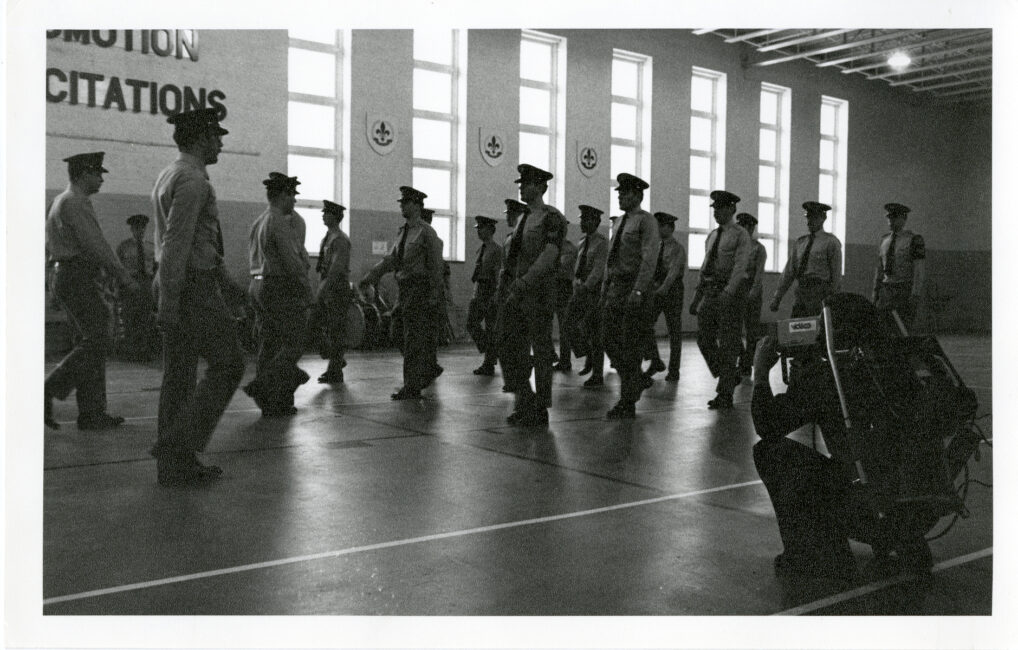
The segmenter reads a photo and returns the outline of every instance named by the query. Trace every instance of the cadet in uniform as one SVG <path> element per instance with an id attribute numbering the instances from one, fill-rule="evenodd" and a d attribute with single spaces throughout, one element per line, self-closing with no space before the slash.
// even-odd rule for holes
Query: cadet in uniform
<path id="1" fill-rule="evenodd" d="M 778 287 L 774 294 L 769 307 L 771 312 L 778 311 L 781 300 L 793 282 L 797 280 L 795 299 L 791 313 L 792 318 L 817 315 L 821 312 L 823 299 L 830 294 L 839 292 L 841 284 L 842 245 L 835 235 L 823 231 L 823 224 L 831 207 L 814 201 L 803 202 L 809 234 L 801 237 L 793 244 Z"/>
<path id="2" fill-rule="evenodd" d="M 727 409 L 733 406 L 733 393 L 740 380 L 737 364 L 737 358 L 741 348 L 741 326 L 746 287 L 747 270 L 752 242 L 747 232 L 733 220 L 740 197 L 723 189 L 710 192 L 715 221 L 720 225 L 710 233 L 705 241 L 706 255 L 697 292 L 690 307 L 690 313 L 698 316 L 697 344 L 713 376 L 718 377 L 717 395 L 707 403 L 710 409 Z"/>
<path id="3" fill-rule="evenodd" d="M 527 210 L 527 205 L 514 199 L 504 199 L 506 207 L 505 212 L 508 230 L 504 239 L 503 246 L 502 266 L 499 272 L 499 281 L 496 288 L 496 302 L 500 306 L 504 303 L 505 293 L 508 289 L 509 282 L 503 282 L 502 277 L 506 273 L 505 260 L 507 259 L 511 241 L 519 219 Z M 496 325 L 494 335 L 495 347 L 498 348 L 498 319 L 501 314 L 501 310 L 496 318 Z M 503 383 L 503 392 L 512 392 L 511 386 L 507 383 Z"/>
<path id="4" fill-rule="evenodd" d="M 557 209 L 544 203 L 543 197 L 552 174 L 527 164 L 518 165 L 519 177 L 514 182 L 518 183 L 520 196 L 527 207 L 514 232 L 500 281 L 506 288 L 499 318 L 499 358 L 506 383 L 516 396 L 514 410 L 507 418 L 508 423 L 528 426 L 540 426 L 548 423 L 547 409 L 551 406 L 552 367 L 554 351 L 552 336 L 552 319 L 555 302 L 557 273 L 566 220 Z M 529 382 L 532 366 L 535 374 L 536 392 L 532 391 Z"/>
<path id="5" fill-rule="evenodd" d="M 130 292 L 124 292 L 120 295 L 121 317 L 123 325 L 124 351 L 129 359 L 141 361 L 150 361 L 161 346 L 155 325 L 154 312 L 155 307 L 151 294 L 151 289 L 154 272 L 154 249 L 152 244 L 144 241 L 144 234 L 149 218 L 144 214 L 134 214 L 126 221 L 131 230 L 132 237 L 121 242 L 116 249 L 117 256 L 141 290 Z"/>
<path id="6" fill-rule="evenodd" d="M 394 271 L 399 287 L 399 300 L 403 329 L 403 386 L 390 396 L 395 400 L 419 398 L 421 390 L 430 384 L 438 374 L 434 365 L 436 339 L 434 328 L 443 294 L 443 268 L 442 243 L 433 228 L 421 219 L 424 199 L 427 195 L 409 186 L 401 186 L 399 203 L 406 222 L 400 229 L 396 248 L 373 268 L 359 283 L 362 288 L 375 283 L 387 272 Z"/>
<path id="7" fill-rule="evenodd" d="M 474 292 L 468 307 L 467 320 L 467 328 L 478 349 L 484 356 L 482 364 L 472 372 L 477 375 L 492 376 L 498 356 L 494 339 L 494 335 L 498 306 L 495 295 L 495 291 L 503 258 L 503 248 L 492 240 L 498 220 L 479 215 L 475 217 L 477 235 L 481 242 L 471 280 L 474 285 Z"/>
<path id="8" fill-rule="evenodd" d="M 751 238 L 753 246 L 748 266 L 749 276 L 747 280 L 748 292 L 745 304 L 742 324 L 745 338 L 745 343 L 740 354 L 738 364 L 741 375 L 750 375 L 752 368 L 755 348 L 760 332 L 760 317 L 762 306 L 762 286 L 767 257 L 767 251 L 764 245 L 753 237 L 758 221 L 756 217 L 748 213 L 740 213 L 736 215 L 736 222 L 745 229 Z"/>
<path id="9" fill-rule="evenodd" d="M 684 297 L 683 277 L 687 266 L 687 255 L 685 249 L 673 236 L 677 217 L 664 212 L 657 212 L 653 215 L 658 222 L 660 241 L 652 286 L 651 307 L 647 331 L 648 337 L 644 358 L 650 359 L 651 364 L 645 374 L 650 377 L 666 368 L 658 352 L 654 330 L 658 316 L 663 313 L 669 334 L 670 350 L 666 381 L 673 382 L 678 381 L 680 377 L 682 335 L 681 321 Z"/>
<path id="10" fill-rule="evenodd" d="M 907 206 L 895 203 L 889 203 L 884 206 L 891 231 L 883 236 L 880 242 L 872 296 L 878 310 L 885 312 L 896 310 L 907 330 L 911 330 L 919 302 L 924 294 L 925 274 L 925 246 L 923 237 L 903 228 L 910 210 Z"/>
<path id="11" fill-rule="evenodd" d="M 249 255 L 251 280 L 249 292 L 256 309 L 260 329 L 256 377 L 243 389 L 260 407 L 264 417 L 292 415 L 297 410 L 293 404 L 294 391 L 310 377 L 296 365 L 302 355 L 311 297 L 310 281 L 308 275 L 310 264 L 305 246 L 306 223 L 294 210 L 299 179 L 272 171 L 264 182 L 268 207 L 252 224 L 249 237 Z"/>
<path id="12" fill-rule="evenodd" d="M 110 310 L 104 299 L 101 281 L 103 270 L 115 277 L 128 293 L 138 292 L 138 287 L 104 238 L 89 197 L 98 192 L 103 182 L 102 174 L 109 172 L 102 166 L 104 152 L 73 155 L 62 160 L 68 164 L 69 187 L 53 199 L 46 220 L 46 246 L 48 255 L 55 264 L 54 292 L 74 332 L 74 348 L 44 380 L 44 423 L 51 428 L 60 428 L 52 416 L 52 399 L 65 400 L 74 389 L 78 408 L 77 427 L 81 430 L 101 430 L 118 426 L 125 421 L 122 417 L 107 414 L 105 362 L 112 344 L 109 333 Z"/>
<path id="13" fill-rule="evenodd" d="M 433 331 L 436 340 L 435 345 L 432 349 L 432 365 L 436 378 L 444 372 L 444 367 L 438 364 L 437 357 L 437 348 L 450 343 L 454 338 L 450 319 L 448 315 L 450 306 L 455 308 L 451 295 L 451 269 L 443 254 L 442 295 L 436 315 L 435 327 Z M 431 226 L 435 210 L 427 208 L 421 208 L 421 220 Z M 444 251 L 444 241 L 439 237 L 440 248 Z"/>
<path id="14" fill-rule="evenodd" d="M 203 450 L 244 373 L 244 361 L 235 321 L 223 296 L 223 289 L 238 291 L 223 267 L 223 239 L 214 192 L 205 167 L 216 163 L 222 147 L 222 136 L 229 132 L 220 126 L 215 109 L 201 109 L 172 115 L 167 121 L 175 126 L 173 138 L 180 151 L 178 158 L 158 175 L 152 194 L 155 229 L 156 280 L 158 312 L 157 320 L 164 334 L 164 374 L 160 396 L 157 442 L 151 453 L 157 458 L 158 479 L 161 484 L 193 484 L 216 478 L 222 473 L 218 467 L 202 465 L 195 454 Z M 196 383 L 198 359 L 203 357 L 207 363 L 206 375 Z"/>
<path id="15" fill-rule="evenodd" d="M 566 237 L 563 241 L 560 256 L 557 284 L 557 293 L 555 311 L 558 320 L 559 334 L 559 344 L 558 363 L 553 366 L 554 370 L 567 373 L 572 369 L 571 358 L 572 354 L 570 341 L 566 325 L 568 305 L 572 295 L 573 282 L 578 253 L 578 247 Z M 568 220 L 565 232 L 568 236 Z"/>
<path id="16" fill-rule="evenodd" d="M 316 269 L 321 279 L 315 300 L 320 313 L 324 315 L 327 334 L 326 354 L 329 361 L 326 371 L 318 377 L 318 383 L 340 383 L 344 381 L 343 369 L 346 365 L 345 358 L 347 313 L 353 296 L 350 284 L 350 259 L 351 245 L 349 237 L 339 227 L 344 217 L 346 207 L 324 199 L 323 204 L 323 221 L 328 229 L 322 241 Z"/>
<path id="17" fill-rule="evenodd" d="M 653 382 L 641 373 L 642 352 L 645 340 L 653 276 L 660 245 L 659 226 L 651 214 L 641 208 L 643 193 L 650 185 L 632 174 L 622 173 L 617 176 L 617 187 L 619 207 L 624 213 L 619 222 L 609 247 L 605 284 L 602 300 L 602 328 L 604 349 L 620 376 L 621 382 L 620 400 L 606 414 L 606 419 L 627 419 L 635 417 L 635 405 L 643 390 Z"/>
<path id="18" fill-rule="evenodd" d="M 608 250 L 608 238 L 597 230 L 604 212 L 589 205 L 579 205 L 581 229 L 584 235 L 575 266 L 572 295 L 567 311 L 567 329 L 571 344 L 578 356 L 586 356 L 586 362 L 579 375 L 591 374 L 582 387 L 591 388 L 603 385 L 603 370 L 604 354 L 600 336 L 601 320 L 598 305 L 605 272 Z"/>

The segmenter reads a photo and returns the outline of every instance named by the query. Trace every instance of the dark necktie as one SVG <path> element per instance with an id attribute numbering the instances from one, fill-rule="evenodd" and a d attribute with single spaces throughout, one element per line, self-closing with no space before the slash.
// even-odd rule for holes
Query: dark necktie
<path id="1" fill-rule="evenodd" d="M 611 267 L 613 266 L 618 253 L 618 250 L 622 235 L 628 218 L 628 214 L 624 214 L 620 222 L 614 237 L 613 236 L 611 250 L 608 257 L 608 266 Z"/>
<path id="2" fill-rule="evenodd" d="M 405 243 L 407 238 L 408 226 L 404 225 L 401 229 L 402 233 L 396 252 L 395 267 L 397 271 L 401 269 L 404 255 Z"/>
<path id="3" fill-rule="evenodd" d="M 224 256 L 225 258 L 224 251 L 223 235 L 222 233 L 221 224 L 217 221 L 217 240 L 216 249 L 218 254 L 220 258 L 220 263 L 222 263 Z"/>
<path id="4" fill-rule="evenodd" d="M 326 246 L 328 239 L 328 233 L 322 239 L 320 247 L 318 260 L 316 266 L 316 273 L 322 274 L 325 269 L 326 259 L 325 261 L 326 250 Z"/>
<path id="5" fill-rule="evenodd" d="M 471 277 L 471 282 L 476 283 L 480 275 L 483 259 L 484 251 L 486 244 L 482 242 L 481 248 L 479 249 L 475 266 L 473 273 Z"/>
<path id="6" fill-rule="evenodd" d="M 511 269 L 515 263 L 521 246 L 527 220 L 530 213 L 530 209 L 526 209 L 522 215 L 512 237 L 507 257 L 507 268 Z"/>
<path id="7" fill-rule="evenodd" d="M 576 277 L 582 281 L 586 280 L 587 273 L 586 264 L 587 254 L 591 235 L 588 234 L 584 239 L 584 242 L 580 253 L 576 270 Z"/>
<path id="8" fill-rule="evenodd" d="M 797 278 L 801 277 L 806 271 L 808 264 L 809 257 L 815 238 L 815 233 L 810 233 L 808 242 L 799 265 L 796 275 Z"/>
<path id="9" fill-rule="evenodd" d="M 716 264 L 719 246 L 719 245 L 723 232 L 719 227 L 716 231 L 716 236 L 703 268 L 702 274 L 708 276 L 712 275 Z"/>
<path id="10" fill-rule="evenodd" d="M 137 270 L 140 276 L 144 276 L 147 275 L 146 266 L 145 253 L 142 241 L 140 239 L 136 241 L 136 254 L 137 258 L 136 262 Z"/>
<path id="11" fill-rule="evenodd" d="M 667 275 L 664 250 L 665 246 L 665 240 L 662 240 L 660 244 L 658 256 L 654 276 L 654 280 L 657 282 L 662 282 Z"/>
<path id="12" fill-rule="evenodd" d="M 885 264 L 885 275 L 890 278 L 894 272 L 895 252 L 897 232 L 892 232 L 892 238 L 887 252 Z"/>

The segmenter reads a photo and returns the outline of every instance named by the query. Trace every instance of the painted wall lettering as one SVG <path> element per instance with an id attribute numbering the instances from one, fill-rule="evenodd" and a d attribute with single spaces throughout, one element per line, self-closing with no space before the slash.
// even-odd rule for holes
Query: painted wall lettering
<path id="1" fill-rule="evenodd" d="M 162 84 L 152 81 L 110 76 L 84 71 L 66 71 L 53 67 L 46 70 L 46 93 L 48 102 L 114 109 L 123 112 L 162 114 L 168 116 L 184 111 L 207 107 L 216 108 L 219 120 L 225 120 L 228 111 L 224 103 L 226 96 L 222 90 Z"/>
<path id="2" fill-rule="evenodd" d="M 85 45 L 93 45 L 103 48 L 122 47 L 125 51 L 181 59 L 186 55 L 193 63 L 199 60 L 199 45 L 198 30 L 156 29 L 154 30 L 46 30 L 47 39 L 59 39 L 67 43 L 75 42 Z"/>

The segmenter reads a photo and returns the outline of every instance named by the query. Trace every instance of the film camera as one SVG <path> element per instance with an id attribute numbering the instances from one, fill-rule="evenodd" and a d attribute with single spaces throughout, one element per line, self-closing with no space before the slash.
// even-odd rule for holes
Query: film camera
<path id="1" fill-rule="evenodd" d="M 822 339 L 822 320 L 821 315 L 786 319 L 764 324 L 765 332 L 776 340 L 781 363 L 782 377 L 785 384 L 789 383 L 788 367 L 790 359 L 807 357 L 812 358 L 818 357 L 821 353 Z"/>

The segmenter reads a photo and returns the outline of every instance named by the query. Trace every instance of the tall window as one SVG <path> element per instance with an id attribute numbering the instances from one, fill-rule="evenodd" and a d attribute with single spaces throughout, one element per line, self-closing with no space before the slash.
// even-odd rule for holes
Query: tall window
<path id="1" fill-rule="evenodd" d="M 822 95 L 821 104 L 819 185 L 818 200 L 831 206 L 828 219 L 825 223 L 825 230 L 836 235 L 844 247 L 845 235 L 847 180 L 846 178 L 848 130 L 848 101 Z M 844 254 L 841 262 L 844 270 Z"/>
<path id="2" fill-rule="evenodd" d="M 524 30 L 521 36 L 520 59 L 520 102 L 519 162 L 533 165 L 551 172 L 555 177 L 550 181 L 547 195 L 549 202 L 564 209 L 564 164 L 566 39 L 532 31 Z"/>
<path id="3" fill-rule="evenodd" d="M 759 156 L 758 224 L 757 229 L 758 240 L 766 247 L 768 270 L 774 271 L 783 269 L 787 255 L 787 245 L 789 198 L 790 112 L 791 102 L 791 89 L 762 82 L 760 100 Z"/>
<path id="4" fill-rule="evenodd" d="M 647 56 L 613 49 L 611 113 L 611 189 L 617 186 L 615 179 L 619 173 L 628 172 L 649 181 L 650 171 L 650 154 L 652 78 L 652 59 Z M 644 198 L 644 206 L 650 208 L 650 190 L 646 190 Z M 609 193 L 608 205 L 614 207 L 616 203 L 614 191 Z"/>
<path id="5" fill-rule="evenodd" d="M 433 226 L 444 243 L 443 255 L 446 259 L 463 260 L 465 256 L 465 175 L 461 166 L 465 151 L 466 81 L 466 30 L 436 30 L 414 30 L 413 113 L 413 186 L 427 193 L 426 206 L 435 210 Z"/>
<path id="6" fill-rule="evenodd" d="M 715 189 L 724 189 L 725 175 L 726 74 L 693 66 L 691 82 L 690 151 L 689 202 L 689 266 L 697 269 L 703 264 L 706 237 L 715 226 L 710 205 L 709 193 Z"/>
<path id="7" fill-rule="evenodd" d="M 326 199 L 345 204 L 349 200 L 350 100 L 350 30 L 340 31 L 333 29 L 289 29 L 288 68 L 288 174 L 298 176 L 301 182 L 296 209 L 303 217 L 307 225 L 305 245 L 308 251 L 317 254 L 326 229 L 321 218 L 322 199 Z M 340 226 L 349 234 L 350 220 L 345 218 Z"/>

